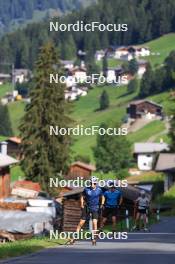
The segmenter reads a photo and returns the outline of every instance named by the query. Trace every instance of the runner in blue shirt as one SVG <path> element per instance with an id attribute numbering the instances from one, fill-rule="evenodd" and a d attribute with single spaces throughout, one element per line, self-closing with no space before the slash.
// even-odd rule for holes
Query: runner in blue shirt
<path id="1" fill-rule="evenodd" d="M 112 221 L 113 231 L 115 231 L 117 219 L 118 211 L 119 206 L 122 204 L 123 198 L 122 200 L 122 195 L 121 191 L 116 189 L 113 183 L 111 183 L 110 186 L 109 190 L 105 191 L 104 195 L 105 199 L 105 206 L 103 212 L 103 219 L 101 228 L 102 227 L 103 227 L 109 217 L 112 217 Z"/>
<path id="2" fill-rule="evenodd" d="M 91 180 L 91 186 L 84 189 L 83 194 L 81 197 L 81 207 L 82 213 L 80 221 L 77 227 L 76 232 L 80 232 L 80 231 L 87 219 L 89 222 L 90 217 L 92 218 L 92 222 L 93 228 L 92 226 L 93 231 L 96 230 L 97 230 L 97 225 L 99 216 L 99 212 L 100 208 L 102 208 L 104 204 L 104 199 L 105 201 L 103 194 L 102 189 L 97 185 L 98 181 L 96 177 L 92 177 Z M 95 239 L 91 242 L 94 244 L 96 244 L 96 239 Z M 72 243 L 74 242 L 72 239 Z"/>

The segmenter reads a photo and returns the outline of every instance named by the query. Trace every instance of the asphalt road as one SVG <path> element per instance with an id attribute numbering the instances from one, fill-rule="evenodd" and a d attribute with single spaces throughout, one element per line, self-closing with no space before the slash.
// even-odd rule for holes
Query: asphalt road
<path id="1" fill-rule="evenodd" d="M 128 233 L 128 239 L 124 241 L 118 240 L 100 240 L 96 246 L 92 246 L 90 241 L 78 241 L 75 245 L 71 246 L 61 246 L 54 248 L 41 251 L 37 253 L 22 257 L 10 259 L 11 260 L 1 261 L 0 263 L 17 264 L 89 264 L 141 264 L 175 264 L 175 217 L 170 218 L 164 218 L 159 224 L 151 226 L 151 232 L 145 233 Z"/>

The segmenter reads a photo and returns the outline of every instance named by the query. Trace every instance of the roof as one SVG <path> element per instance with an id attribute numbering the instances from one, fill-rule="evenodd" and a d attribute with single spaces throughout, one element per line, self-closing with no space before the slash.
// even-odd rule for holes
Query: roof
<path id="1" fill-rule="evenodd" d="M 18 163 L 18 160 L 15 159 L 7 155 L 5 155 L 1 153 L 0 154 L 0 167 L 3 167 L 10 166 L 10 165 Z"/>
<path id="2" fill-rule="evenodd" d="M 7 141 L 9 141 L 19 144 L 21 144 L 21 138 L 17 137 L 10 137 L 10 139 L 9 137 Z"/>
<path id="3" fill-rule="evenodd" d="M 128 185 L 128 186 L 124 188 L 125 187 L 121 188 L 124 199 L 125 198 L 129 200 L 133 200 L 132 201 L 136 200 L 139 195 L 140 191 L 139 189 L 134 187 L 130 185 Z M 64 197 L 69 197 L 73 195 L 78 195 L 82 193 L 84 189 L 83 187 L 78 187 L 80 188 L 75 188 L 75 189 L 65 193 L 63 196 Z"/>
<path id="4" fill-rule="evenodd" d="M 144 102 L 146 102 L 156 106 L 160 108 L 162 108 L 162 105 L 161 105 L 149 100 L 135 100 L 137 101 L 133 101 L 128 105 L 138 105 Z"/>
<path id="5" fill-rule="evenodd" d="M 16 188 L 21 187 L 25 189 L 33 190 L 38 192 L 41 191 L 41 187 L 39 183 L 25 180 L 19 180 L 21 181 L 17 181 L 15 182 L 13 187 Z"/>
<path id="6" fill-rule="evenodd" d="M 96 169 L 96 167 L 95 166 L 91 164 L 87 164 L 83 162 L 79 161 L 77 161 L 73 163 L 72 162 L 71 166 L 75 166 L 75 165 L 86 169 L 91 171 L 95 171 Z"/>
<path id="7" fill-rule="evenodd" d="M 28 75 L 29 71 L 28 69 L 15 69 L 13 73 L 15 74 L 13 75 L 24 75 L 22 74 L 27 75 Z"/>
<path id="8" fill-rule="evenodd" d="M 12 76 L 9 74 L 0 73 L 0 78 L 10 78 Z"/>
<path id="9" fill-rule="evenodd" d="M 171 170 L 175 169 L 175 153 L 161 153 L 159 156 L 156 166 L 155 170 L 158 171 L 162 171 Z"/>
<path id="10" fill-rule="evenodd" d="M 157 143 L 147 142 L 145 143 L 135 143 L 134 146 L 134 152 L 135 154 L 144 153 L 154 153 L 158 152 L 167 151 L 169 150 L 169 145 L 165 143 Z"/>

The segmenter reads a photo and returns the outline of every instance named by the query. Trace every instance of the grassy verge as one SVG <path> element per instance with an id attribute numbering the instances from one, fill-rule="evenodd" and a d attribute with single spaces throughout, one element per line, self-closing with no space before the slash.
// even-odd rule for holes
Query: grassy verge
<path id="1" fill-rule="evenodd" d="M 161 205 L 168 205 L 172 206 L 172 210 L 173 209 L 175 208 L 175 183 L 169 190 L 162 195 L 157 197 L 156 202 L 160 204 Z"/>
<path id="2" fill-rule="evenodd" d="M 140 142 L 142 142 L 146 141 L 152 136 L 159 133 L 165 129 L 165 126 L 163 122 L 158 120 L 154 121 L 153 121 L 137 131 L 128 135 L 128 138 L 131 143 Z"/>
<path id="3" fill-rule="evenodd" d="M 140 175 L 129 176 L 128 179 L 127 177 L 128 182 L 150 182 L 163 181 L 164 179 L 164 175 L 160 173 L 157 173 L 153 171 L 151 172 L 147 172 L 143 173 Z"/>
<path id="4" fill-rule="evenodd" d="M 43 239 L 39 239 L 33 238 L 35 239 L 24 240 L 12 242 L 8 242 L 4 244 L 0 244 L 0 259 L 4 259 L 12 257 L 16 257 L 19 256 L 36 252 L 43 249 L 51 247 L 55 247 L 57 245 L 63 244 L 66 242 L 63 240 L 53 240 Z"/>
<path id="5" fill-rule="evenodd" d="M 18 166 L 13 166 L 11 169 L 11 180 L 12 182 L 23 179 L 24 177 L 24 173 L 21 168 L 20 165 L 16 165 Z"/>

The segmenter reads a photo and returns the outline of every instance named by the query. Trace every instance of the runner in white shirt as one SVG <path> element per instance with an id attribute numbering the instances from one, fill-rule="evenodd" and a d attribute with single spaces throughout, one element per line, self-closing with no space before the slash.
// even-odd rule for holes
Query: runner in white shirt
<path id="1" fill-rule="evenodd" d="M 144 225 L 144 230 L 147 231 L 147 210 L 149 207 L 149 200 L 146 196 L 146 194 L 144 190 L 142 190 L 140 194 L 140 195 L 135 202 L 137 208 L 137 212 L 136 216 L 135 225 L 133 228 L 134 229 L 139 229 L 140 225 L 140 220 L 143 219 Z"/>

